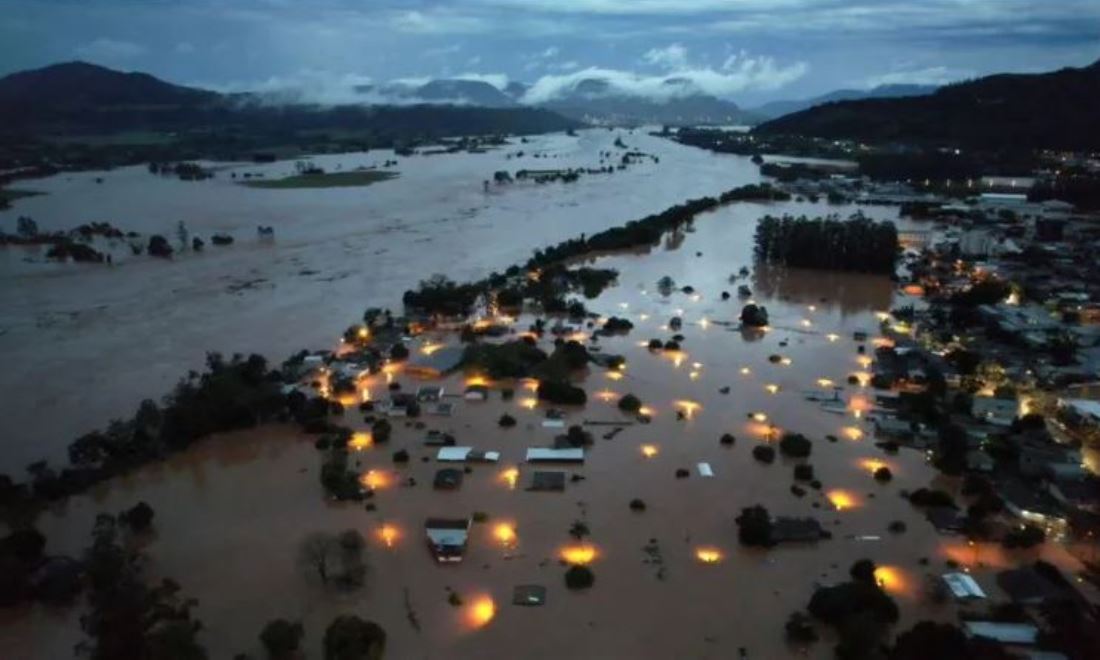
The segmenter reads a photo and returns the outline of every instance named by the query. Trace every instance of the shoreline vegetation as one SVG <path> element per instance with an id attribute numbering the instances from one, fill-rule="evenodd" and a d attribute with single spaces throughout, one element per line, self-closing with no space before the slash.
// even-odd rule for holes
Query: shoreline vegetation
<path id="1" fill-rule="evenodd" d="M 243 181 L 239 184 L 250 188 L 267 189 L 300 189 L 354 187 L 362 187 L 396 178 L 400 175 L 394 172 L 374 170 L 357 170 L 346 172 L 305 172 L 278 179 L 264 179 Z"/>
<path id="2" fill-rule="evenodd" d="M 11 207 L 11 203 L 19 199 L 47 194 L 42 192 L 29 190 L 19 189 L 0 188 L 0 210 L 5 210 Z"/>

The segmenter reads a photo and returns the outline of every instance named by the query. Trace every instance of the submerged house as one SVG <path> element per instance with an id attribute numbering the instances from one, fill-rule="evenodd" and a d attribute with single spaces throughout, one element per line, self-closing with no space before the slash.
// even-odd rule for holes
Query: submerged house
<path id="1" fill-rule="evenodd" d="M 438 563 L 454 563 L 462 561 L 466 549 L 470 525 L 470 519 L 428 518 L 425 523 L 426 538 L 429 548 Z"/>
<path id="2" fill-rule="evenodd" d="M 815 542 L 819 540 L 831 538 L 831 533 L 823 528 L 819 521 L 813 518 L 776 517 L 772 522 L 770 537 L 773 543 L 798 543 Z"/>
<path id="3" fill-rule="evenodd" d="M 526 461 L 530 463 L 584 463 L 584 448 L 537 448 L 528 448 L 526 454 Z"/>

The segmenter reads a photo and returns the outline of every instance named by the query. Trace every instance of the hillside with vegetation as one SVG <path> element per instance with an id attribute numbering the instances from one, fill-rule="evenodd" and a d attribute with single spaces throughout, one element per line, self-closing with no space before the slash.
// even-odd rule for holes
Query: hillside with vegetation
<path id="1" fill-rule="evenodd" d="M 873 143 L 903 143 L 986 149 L 998 148 L 1010 143 L 1018 148 L 1043 148 L 1076 150 L 1100 148 L 1100 131 L 1096 131 L 1096 119 L 1100 114 L 1100 65 L 1100 61 L 1083 68 L 1067 68 L 1043 74 L 1000 74 L 946 86 L 929 95 L 899 98 L 858 100 L 829 103 L 791 114 L 758 126 L 753 132 L 762 135 L 800 135 L 832 139 L 850 139 Z"/>
<path id="2" fill-rule="evenodd" d="M 580 123 L 544 109 L 524 107 L 481 107 L 474 105 L 419 104 L 413 105 L 320 105 L 297 102 L 278 104 L 256 94 L 226 94 L 172 84 L 143 73 L 126 73 L 82 62 L 69 62 L 0 77 L 0 168 L 28 167 L 43 162 L 92 167 L 142 162 L 183 160 L 199 158 L 251 159 L 255 152 L 299 153 L 305 151 L 342 151 L 424 144 L 444 137 L 544 133 L 580 127 Z"/>

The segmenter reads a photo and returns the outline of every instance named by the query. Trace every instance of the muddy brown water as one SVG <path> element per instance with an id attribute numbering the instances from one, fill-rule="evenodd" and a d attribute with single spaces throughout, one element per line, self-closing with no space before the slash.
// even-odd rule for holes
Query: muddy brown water
<path id="1" fill-rule="evenodd" d="M 727 278 L 749 262 L 754 221 L 765 212 L 819 212 L 820 206 L 739 204 L 706 214 L 688 231 L 643 254 L 604 256 L 593 263 L 621 270 L 620 282 L 589 305 L 602 314 L 629 317 L 636 325 L 628 335 L 598 341 L 604 350 L 627 356 L 621 379 L 595 367 L 584 377 L 589 405 L 568 411 L 568 422 L 626 420 L 614 403 L 630 391 L 654 411 L 652 424 L 630 426 L 608 441 L 598 425 L 584 467 L 562 469 L 585 476 L 558 494 L 524 491 L 532 469 L 522 461 L 526 447 L 546 445 L 558 431 L 542 428 L 543 407 L 527 408 L 531 393 L 519 387 L 514 400 L 457 401 L 453 418 L 424 417 L 429 427 L 453 432 L 462 444 L 503 452 L 499 466 L 476 465 L 458 492 L 433 491 L 434 451 L 421 445 L 422 432 L 398 424 L 392 442 L 355 453 L 361 471 L 378 470 L 392 478 L 373 500 L 378 510 L 324 501 L 318 481 L 319 457 L 311 439 L 280 425 L 212 438 L 180 456 L 110 483 L 41 516 L 50 552 L 75 554 L 86 545 L 95 513 L 116 512 L 143 499 L 157 510 L 155 538 L 148 543 L 151 575 L 175 577 L 198 600 L 203 642 L 217 658 L 244 651 L 261 655 L 257 635 L 265 622 L 279 616 L 304 622 L 308 657 L 319 657 L 324 626 L 337 614 L 351 612 L 378 622 L 389 632 L 388 658 L 729 658 L 744 646 L 750 658 L 832 657 L 829 637 L 804 652 L 783 642 L 782 626 L 788 614 L 805 606 L 815 584 L 844 580 L 851 563 L 864 556 L 890 568 L 885 578 L 903 613 L 898 631 L 923 618 L 951 620 L 955 607 L 933 605 L 922 595 L 925 575 L 943 573 L 948 558 L 970 566 L 983 587 L 995 594 L 994 570 L 1029 558 L 942 537 L 898 493 L 934 483 L 950 488 L 917 451 L 888 456 L 874 447 L 864 420 L 825 411 L 802 395 L 825 378 L 843 386 L 844 399 L 867 400 L 871 393 L 845 384 L 849 374 L 863 370 L 851 332 L 877 329 L 875 313 L 896 304 L 897 294 L 886 278 L 761 268 L 732 285 Z M 167 348 L 150 338 L 168 368 L 180 366 L 170 346 L 208 347 L 201 341 L 222 331 L 265 344 L 269 329 L 293 347 L 330 339 L 360 312 L 379 285 L 358 274 L 351 282 L 303 285 L 300 279 L 239 298 L 195 290 L 194 310 L 180 312 L 174 335 Z M 356 528 L 370 539 L 368 586 L 352 594 L 326 590 L 295 566 L 297 544 L 311 531 Z M 5 614 L 0 629 L 0 658 L 67 658 L 79 638 L 78 607 L 58 611 L 36 607 Z M 816 515 L 835 536 L 819 544 L 760 551 L 739 547 L 733 520 L 742 507 L 760 503 L 779 515 Z M 811 462 L 824 488 L 797 499 L 791 492 L 793 461 L 758 464 L 750 454 L 767 429 L 747 416 L 759 411 L 780 429 L 803 432 L 815 441 Z M 487 512 L 490 521 L 474 526 L 466 559 L 460 566 L 437 566 L 422 542 L 424 517 L 468 515 Z M 594 588 L 580 594 L 566 590 L 558 556 L 574 519 L 586 520 L 596 552 Z M 745 282 L 772 316 L 768 332 L 742 334 L 727 327 L 740 310 L 735 288 Z M 479 256 L 433 242 L 415 249 L 397 234 L 385 239 L 391 265 L 399 263 L 399 250 L 434 250 L 442 270 L 458 275 Z M 561 228 L 525 220 L 529 232 L 565 237 L 600 214 L 579 202 L 570 212 L 556 206 Z M 674 334 L 664 326 L 674 314 L 684 319 L 681 359 L 651 353 L 639 344 Z M 448 587 L 471 603 L 488 596 L 495 602 L 495 617 L 485 625 L 474 625 L 469 608 L 447 604 Z M 534 583 L 549 589 L 545 607 L 524 608 L 510 605 L 513 586 Z M 119 366 L 103 355 L 81 359 L 106 366 L 112 383 L 133 394 L 125 378 L 150 363 Z M 259 307 L 257 315 L 206 317 L 203 295 L 213 295 L 219 309 Z M 698 295 L 659 295 L 655 282 L 666 274 Z M 518 544 L 506 550 L 492 533 L 500 521 L 514 525 Z M 890 465 L 896 478 L 888 485 L 873 482 L 868 460 Z M 709 193 L 745 182 L 711 173 Z M 694 555 L 700 547 L 718 549 L 722 561 L 705 565 Z M 405 447 L 414 458 L 407 466 L 395 467 L 390 454 Z M 302 248 L 314 260 L 339 249 L 329 244 Z M 511 466 L 520 469 L 519 485 L 512 490 L 500 475 Z M 519 419 L 518 427 L 500 430 L 495 421 L 506 411 Z M 188 335 L 198 315 L 211 321 L 198 340 Z M 384 524 L 399 531 L 392 548 L 377 535 Z M 301 312 L 293 306 L 331 288 L 332 293 Z M 463 390 L 463 374 L 442 381 L 449 393 Z M 195 269 L 186 259 L 177 265 L 143 264 L 133 268 Z M 908 532 L 892 536 L 885 529 L 893 519 L 907 523 Z M 660 550 L 661 566 L 646 561 L 651 538 Z M 1074 565 L 1056 546 L 1046 554 L 1069 569 Z M 425 266 L 405 253 L 409 279 Z M 721 447 L 717 439 L 727 431 L 738 438 L 733 448 Z M 343 264 L 370 263 L 361 251 L 352 251 Z M 253 324 L 282 315 L 287 322 L 268 329 Z M 628 510 L 633 497 L 647 502 L 644 514 Z M 715 477 L 699 477 L 698 462 L 709 462 Z M 699 156 L 656 144 L 692 163 Z M 519 246 L 489 248 L 513 259 Z M 471 230 L 470 246 L 494 231 Z M 283 309 L 276 304 L 287 288 L 296 291 Z M 359 414 L 347 413 L 347 424 L 363 429 Z M 420 630 L 406 618 L 406 593 Z M 379 393 L 386 387 L 378 376 L 368 387 Z M 790 364 L 768 362 L 773 353 L 788 357 Z M 396 379 L 410 387 L 419 383 L 399 373 Z M 256 268 L 271 268 L 268 258 L 252 261 Z M 676 411 L 691 408 L 690 419 L 677 419 Z M 642 445 L 655 446 L 657 455 L 645 457 Z M 895 210 L 877 207 L 871 212 L 889 217 Z M 674 477 L 678 467 L 691 471 L 685 480 Z M 54 406 L 71 404 L 59 391 Z"/>

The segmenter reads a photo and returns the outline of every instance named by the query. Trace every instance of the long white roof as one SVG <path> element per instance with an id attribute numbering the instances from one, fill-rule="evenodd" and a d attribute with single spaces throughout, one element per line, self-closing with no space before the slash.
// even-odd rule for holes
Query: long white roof
<path id="1" fill-rule="evenodd" d="M 576 462 L 584 460 L 584 448 L 565 448 L 559 449 L 534 447 L 536 448 L 527 448 L 526 457 L 527 462 L 538 461 L 544 461 L 551 462 L 555 461 L 566 462 Z"/>

